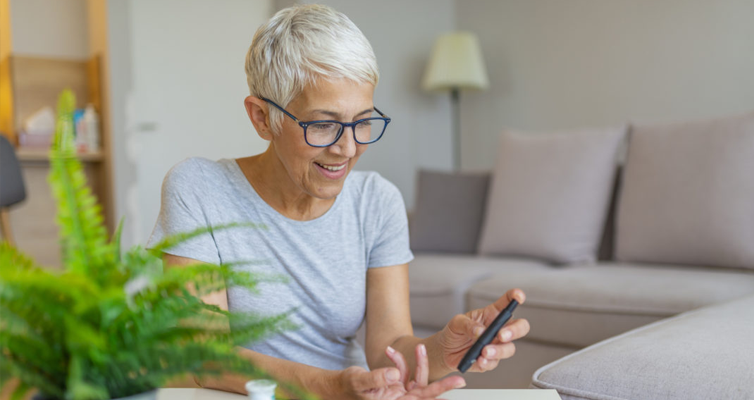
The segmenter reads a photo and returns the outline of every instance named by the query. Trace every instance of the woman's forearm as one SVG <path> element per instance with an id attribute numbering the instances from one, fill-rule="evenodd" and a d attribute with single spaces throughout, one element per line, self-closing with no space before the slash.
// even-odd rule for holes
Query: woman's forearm
<path id="1" fill-rule="evenodd" d="M 286 383 L 297 387 L 308 393 L 314 394 L 321 398 L 327 398 L 334 397 L 338 391 L 338 371 L 326 370 L 306 365 L 261 354 L 242 347 L 235 347 L 240 355 L 246 358 L 255 365 L 263 369 L 277 381 Z M 230 373 L 215 377 L 207 377 L 196 380 L 200 387 L 244 394 L 246 393 L 245 385 L 249 377 Z"/>

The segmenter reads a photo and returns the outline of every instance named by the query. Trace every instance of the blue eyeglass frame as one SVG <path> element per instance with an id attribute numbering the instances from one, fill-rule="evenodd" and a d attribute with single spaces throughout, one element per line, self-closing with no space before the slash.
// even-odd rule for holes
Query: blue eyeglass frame
<path id="1" fill-rule="evenodd" d="M 369 144 L 374 143 L 382 137 L 392 119 L 375 107 L 373 108 L 382 117 L 373 117 L 361 119 L 350 123 L 332 120 L 301 121 L 289 112 L 268 98 L 260 97 L 263 100 L 274 106 L 296 122 L 303 128 L 305 141 L 309 146 L 321 148 L 330 146 L 336 143 L 341 138 L 346 127 L 351 127 L 352 129 L 355 141 L 360 144 Z M 326 145 L 314 145 L 309 142 L 306 133 L 307 127 L 310 125 L 323 122 L 332 123 L 336 123 L 340 125 L 340 129 L 333 142 Z M 356 137 L 355 126 L 360 123 L 369 120 L 381 120 L 385 122 L 383 129 L 379 136 L 375 139 L 367 142 L 361 142 Z"/>

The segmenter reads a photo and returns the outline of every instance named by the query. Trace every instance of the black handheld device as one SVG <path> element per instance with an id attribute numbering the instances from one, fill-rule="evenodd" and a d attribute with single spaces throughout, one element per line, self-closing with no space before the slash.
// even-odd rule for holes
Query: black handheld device
<path id="1" fill-rule="evenodd" d="M 487 345 L 491 343 L 497 333 L 510 319 L 514 311 L 518 304 L 517 300 L 512 300 L 506 308 L 500 312 L 500 313 L 485 330 L 471 347 L 462 359 L 458 366 L 458 370 L 462 373 L 465 373 L 474 363 L 481 354 L 482 349 Z"/>

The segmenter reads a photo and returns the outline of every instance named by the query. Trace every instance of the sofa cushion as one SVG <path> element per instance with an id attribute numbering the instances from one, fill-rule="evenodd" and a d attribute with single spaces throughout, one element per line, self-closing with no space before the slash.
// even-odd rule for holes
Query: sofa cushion
<path id="1" fill-rule="evenodd" d="M 476 253 L 490 176 L 490 172 L 468 173 L 455 173 L 420 170 L 418 176 L 416 205 L 411 219 L 410 242 L 412 251 L 464 253 Z"/>
<path id="2" fill-rule="evenodd" d="M 516 255 L 536 258 L 556 263 L 594 262 L 599 245 L 613 187 L 614 174 L 619 147 L 625 136 L 626 126 L 622 127 L 542 134 L 529 134 L 506 132 L 500 137 L 500 147 L 491 183 L 479 248 L 480 254 Z"/>
<path id="3" fill-rule="evenodd" d="M 456 255 L 421 253 L 415 253 L 415 258 L 409 265 L 410 293 L 410 306 L 412 321 L 414 325 L 439 329 L 445 326 L 453 316 L 467 311 L 466 296 L 469 287 L 473 284 L 489 277 L 496 272 L 549 270 L 550 268 L 538 262 L 526 260 L 506 259 L 487 259 L 482 257 L 470 255 Z M 500 293 L 498 297 L 512 287 L 505 289 Z"/>
<path id="4" fill-rule="evenodd" d="M 541 368 L 534 374 L 532 386 L 539 388 L 556 389 L 564 400 L 584 399 L 750 399 L 754 397 L 754 320 L 754 296 L 690 312 L 646 326 L 605 341 L 565 357 Z"/>
<path id="5" fill-rule="evenodd" d="M 745 115 L 706 121 L 663 125 L 638 126 L 632 129 L 618 208 L 616 238 L 616 259 L 626 261 L 754 268 L 754 170 L 754 112 Z"/>
<path id="6" fill-rule="evenodd" d="M 679 313 L 754 293 L 754 273 L 729 270 L 618 263 L 602 263 L 595 265 L 585 265 L 562 269 L 554 269 L 545 274 L 520 273 L 516 271 L 502 273 L 475 284 L 470 289 L 468 307 L 476 308 L 489 303 L 501 290 L 513 287 L 521 288 L 527 294 L 526 302 L 517 310 L 516 317 L 528 319 L 532 327 L 528 339 L 581 348 L 632 329 Z"/>

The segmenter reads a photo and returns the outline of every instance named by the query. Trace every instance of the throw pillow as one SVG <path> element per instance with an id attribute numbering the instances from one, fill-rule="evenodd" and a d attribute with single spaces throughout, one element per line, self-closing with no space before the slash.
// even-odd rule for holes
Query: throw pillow
<path id="1" fill-rule="evenodd" d="M 616 259 L 623 261 L 671 263 L 727 267 L 754 268 L 754 144 L 754 113 L 704 121 L 657 125 L 636 126 L 632 130 L 617 213 L 616 244 Z"/>
<path id="2" fill-rule="evenodd" d="M 493 174 L 479 249 L 480 253 L 487 255 L 507 255 L 531 257 L 559 264 L 590 262 L 595 260 L 607 213 L 614 180 L 618 151 L 626 133 L 626 126 L 601 129 L 590 129 L 542 134 L 506 132 L 501 136 L 497 161 Z"/>
<path id="3" fill-rule="evenodd" d="M 489 173 L 451 173 L 420 170 L 418 175 L 417 196 L 416 205 L 411 219 L 410 240 L 412 250 L 422 252 L 476 253 L 489 181 Z"/>

